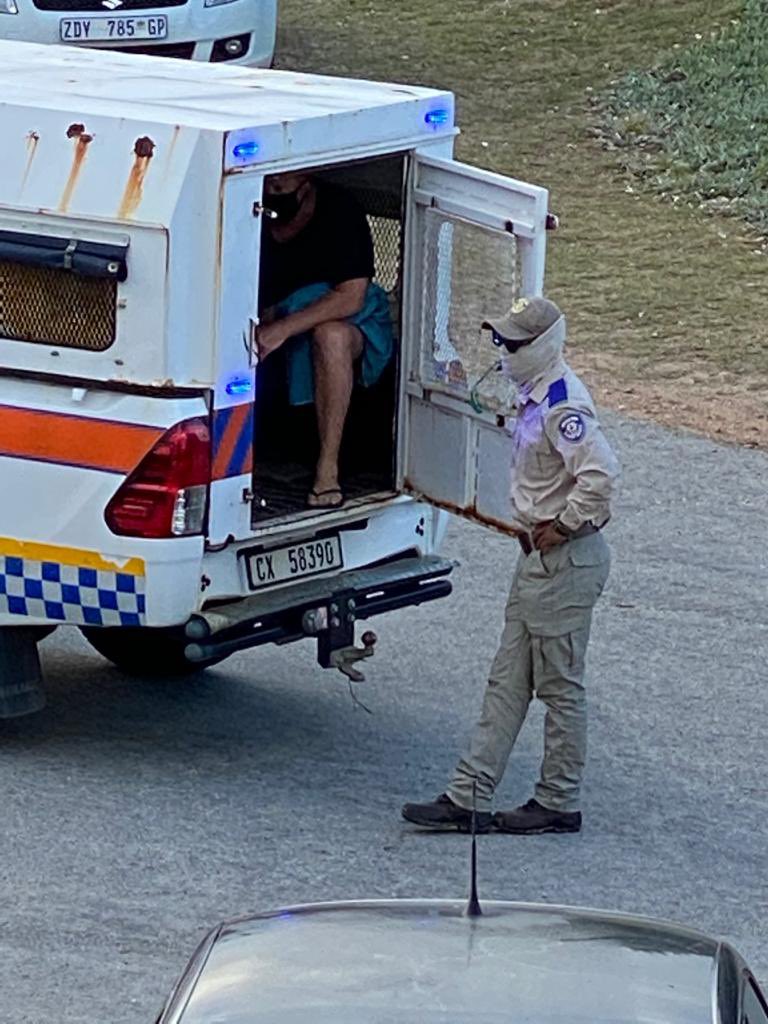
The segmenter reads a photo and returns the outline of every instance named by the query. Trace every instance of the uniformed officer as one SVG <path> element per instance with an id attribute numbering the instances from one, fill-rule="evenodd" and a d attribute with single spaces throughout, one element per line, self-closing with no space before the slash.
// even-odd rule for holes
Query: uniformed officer
<path id="1" fill-rule="evenodd" d="M 586 752 L 585 658 L 593 608 L 603 589 L 609 572 L 609 550 L 601 531 L 610 517 L 610 503 L 619 475 L 619 464 L 602 432 L 589 391 L 562 358 L 567 325 L 559 307 L 547 298 L 519 299 L 506 316 L 492 317 L 484 324 L 503 351 L 502 370 L 520 389 L 512 436 L 511 502 L 521 553 L 513 578 L 500 645 L 492 666 L 482 709 L 467 752 L 459 762 L 448 789 L 432 803 L 404 805 L 402 815 L 408 821 L 430 828 L 469 830 L 474 791 L 478 831 L 498 830 L 512 833 L 575 832 L 581 829 L 580 792 Z M 490 813 L 493 794 L 502 777 L 534 693 L 546 706 L 544 756 L 533 799 L 513 810 Z"/>

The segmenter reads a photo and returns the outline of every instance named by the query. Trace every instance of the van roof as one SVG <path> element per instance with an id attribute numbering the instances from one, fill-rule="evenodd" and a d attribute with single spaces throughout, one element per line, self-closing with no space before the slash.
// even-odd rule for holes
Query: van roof
<path id="1" fill-rule="evenodd" d="M 72 227 L 54 222 L 61 217 L 88 218 L 91 241 L 95 219 L 169 227 L 184 194 L 192 205 L 209 211 L 217 201 L 221 176 L 250 169 L 265 173 L 415 148 L 453 137 L 453 95 L 429 89 L 297 73 L 243 68 L 98 50 L 0 41 L 0 116 L 4 145 L 0 174 L 0 205 L 11 230 L 39 230 L 41 213 L 48 219 L 47 232 L 69 233 Z"/>
<path id="2" fill-rule="evenodd" d="M 420 104 L 447 95 L 437 90 L 285 71 L 254 69 L 113 52 L 105 50 L 0 41 L 0 104 L 7 106 L 66 112 L 73 117 L 86 114 L 217 131 L 281 124 L 384 107 Z"/>

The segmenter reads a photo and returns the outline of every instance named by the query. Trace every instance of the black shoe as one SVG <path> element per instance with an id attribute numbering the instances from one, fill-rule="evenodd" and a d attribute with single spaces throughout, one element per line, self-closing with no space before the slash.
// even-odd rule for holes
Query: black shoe
<path id="1" fill-rule="evenodd" d="M 424 804 L 406 803 L 400 812 L 405 820 L 420 826 L 442 830 L 450 830 L 468 833 L 471 831 L 472 812 L 456 805 L 447 794 L 441 794 L 433 802 Z M 492 813 L 477 811 L 476 816 L 476 833 L 486 833 L 490 831 L 492 823 Z"/>
<path id="2" fill-rule="evenodd" d="M 566 812 L 552 810 L 544 807 L 534 799 L 530 799 L 527 803 L 511 811 L 497 812 L 493 817 L 494 828 L 498 831 L 515 834 L 571 833 L 580 832 L 582 820 L 580 812 Z"/>

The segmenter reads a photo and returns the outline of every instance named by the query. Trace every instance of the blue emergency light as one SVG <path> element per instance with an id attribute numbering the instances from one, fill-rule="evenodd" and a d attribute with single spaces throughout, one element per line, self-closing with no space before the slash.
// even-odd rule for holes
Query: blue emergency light
<path id="1" fill-rule="evenodd" d="M 252 381 L 248 378 L 237 378 L 227 383 L 225 389 L 226 393 L 231 396 L 246 394 L 252 390 Z"/>
<path id="2" fill-rule="evenodd" d="M 237 144 L 233 148 L 233 156 L 238 160 L 249 160 L 253 158 L 258 154 L 260 149 L 259 144 L 256 140 L 246 140 Z"/>
<path id="3" fill-rule="evenodd" d="M 429 111 L 425 114 L 424 119 L 425 123 L 431 127 L 439 127 L 448 124 L 450 119 L 450 111 L 445 108 L 437 108 Z"/>

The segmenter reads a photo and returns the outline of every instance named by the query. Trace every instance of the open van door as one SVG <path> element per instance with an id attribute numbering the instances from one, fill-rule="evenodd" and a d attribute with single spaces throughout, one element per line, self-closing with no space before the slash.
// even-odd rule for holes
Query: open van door
<path id="1" fill-rule="evenodd" d="M 412 166 L 408 191 L 404 309 L 403 379 L 401 392 L 398 489 L 438 506 L 506 532 L 510 529 L 509 477 L 510 439 L 504 424 L 513 410 L 514 392 L 498 371 L 500 355 L 480 325 L 489 314 L 505 312 L 520 295 L 541 295 L 543 287 L 548 190 L 455 162 L 417 155 Z"/>

